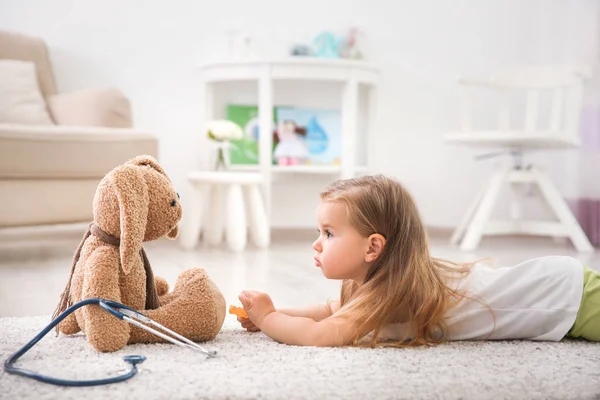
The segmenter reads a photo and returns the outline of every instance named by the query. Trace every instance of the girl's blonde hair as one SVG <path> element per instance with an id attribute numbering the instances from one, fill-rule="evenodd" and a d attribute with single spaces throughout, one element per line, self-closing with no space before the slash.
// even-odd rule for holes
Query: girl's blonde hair
<path id="1" fill-rule="evenodd" d="M 426 232 L 413 199 L 398 181 L 380 175 L 335 181 L 321 195 L 321 201 L 344 204 L 351 223 L 364 238 L 376 233 L 385 237 L 386 243 L 380 255 L 371 265 L 363 285 L 347 279 L 342 282 L 341 295 L 341 309 L 335 314 L 355 321 L 358 325 L 357 333 L 353 340 L 353 345 L 361 345 L 360 339 L 367 333 L 373 333 L 369 346 L 383 346 L 402 347 L 438 343 L 444 339 L 446 327 L 442 319 L 450 303 L 467 297 L 448 285 L 449 278 L 468 274 L 474 263 L 462 264 L 430 257 Z M 388 324 L 403 322 L 411 326 L 412 336 L 406 340 L 388 341 L 378 341 L 381 329 Z"/>

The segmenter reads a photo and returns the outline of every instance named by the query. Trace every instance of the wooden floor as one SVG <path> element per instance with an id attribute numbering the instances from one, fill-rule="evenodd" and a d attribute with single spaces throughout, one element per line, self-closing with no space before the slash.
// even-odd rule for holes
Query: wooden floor
<path id="1" fill-rule="evenodd" d="M 176 242 L 162 240 L 144 245 L 155 274 L 164 277 L 172 286 L 181 271 L 193 267 L 204 267 L 222 291 L 228 303 L 238 304 L 237 295 L 241 290 L 250 288 L 270 293 L 276 307 L 288 307 L 317 302 L 324 302 L 329 298 L 337 297 L 339 290 L 339 282 L 326 280 L 314 265 L 310 238 L 303 234 L 293 238 L 283 238 L 275 234 L 273 242 L 269 250 L 258 250 L 250 247 L 242 253 L 232 253 L 224 249 L 210 248 L 200 245 L 193 251 L 182 251 Z M 0 245 L 0 317 L 17 316 L 48 315 L 52 313 L 64 288 L 70 268 L 73 253 L 79 242 L 79 235 L 57 239 L 20 240 L 12 242 L 3 239 Z M 585 255 L 576 253 L 568 242 L 542 238 L 485 238 L 479 249 L 472 253 L 464 253 L 455 247 L 450 246 L 445 238 L 438 237 L 430 239 L 432 255 L 459 261 L 465 261 L 487 257 L 493 258 L 499 266 L 511 265 L 527 259 L 545 255 L 569 255 L 577 257 L 596 270 L 600 270 L 600 251 Z"/>

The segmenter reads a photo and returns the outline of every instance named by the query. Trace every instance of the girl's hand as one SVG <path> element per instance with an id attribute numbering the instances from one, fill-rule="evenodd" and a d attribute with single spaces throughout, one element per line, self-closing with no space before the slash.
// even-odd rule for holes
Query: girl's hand
<path id="1" fill-rule="evenodd" d="M 237 317 L 237 321 L 240 322 L 241 326 L 251 332 L 257 332 L 261 330 L 248 318 Z"/>
<path id="2" fill-rule="evenodd" d="M 247 291 L 242 291 L 238 297 L 250 319 L 256 328 L 260 328 L 260 325 L 265 316 L 275 311 L 275 308 L 271 299 L 270 296 L 265 293 L 251 290 L 245 290 Z"/>

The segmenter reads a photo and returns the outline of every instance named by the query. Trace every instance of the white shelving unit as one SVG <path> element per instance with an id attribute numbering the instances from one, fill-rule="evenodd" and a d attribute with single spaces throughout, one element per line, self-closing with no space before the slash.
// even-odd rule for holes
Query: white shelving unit
<path id="1" fill-rule="evenodd" d="M 264 178 L 263 193 L 269 222 L 271 213 L 271 193 L 273 174 L 291 173 L 296 174 L 328 174 L 343 178 L 353 177 L 358 173 L 366 171 L 367 165 L 357 165 L 356 160 L 357 146 L 366 146 L 366 143 L 357 143 L 359 107 L 359 84 L 367 87 L 368 105 L 366 138 L 372 133 L 377 113 L 378 88 L 381 75 L 379 69 L 368 62 L 339 59 L 323 59 L 298 57 L 278 60 L 252 60 L 221 62 L 204 64 L 200 66 L 202 96 L 205 104 L 203 121 L 207 121 L 215 118 L 215 84 L 220 83 L 240 81 L 254 81 L 258 83 L 259 140 L 259 165 L 239 166 L 232 166 L 233 170 L 261 172 Z M 273 117 L 273 87 L 276 80 L 297 81 L 309 81 L 341 83 L 343 87 L 341 94 L 342 149 L 340 166 L 316 166 L 312 165 L 282 166 L 272 165 L 272 152 L 273 140 L 271 132 Z"/>

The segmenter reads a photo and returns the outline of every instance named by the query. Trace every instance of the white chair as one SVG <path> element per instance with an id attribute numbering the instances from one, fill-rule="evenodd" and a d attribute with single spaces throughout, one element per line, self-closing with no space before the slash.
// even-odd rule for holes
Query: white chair
<path id="1" fill-rule="evenodd" d="M 262 175 L 258 173 L 203 171 L 196 171 L 189 174 L 188 179 L 192 185 L 195 197 L 187 207 L 187 223 L 183 224 L 180 242 L 184 249 L 194 249 L 202 230 L 204 239 L 209 245 L 216 246 L 221 244 L 224 238 L 230 250 L 235 251 L 241 251 L 245 249 L 247 241 L 247 232 L 249 227 L 252 241 L 259 248 L 267 248 L 270 242 L 270 232 L 263 200 L 260 191 L 260 186 L 263 181 Z M 208 199 L 206 221 L 203 230 L 201 220 L 204 209 L 204 199 Z"/>
<path id="2" fill-rule="evenodd" d="M 593 251 L 593 247 L 560 193 L 545 173 L 536 167 L 524 164 L 523 156 L 527 151 L 574 148 L 579 146 L 579 127 L 583 93 L 583 80 L 591 75 L 589 68 L 569 66 L 531 66 L 498 73 L 488 79 L 459 79 L 463 100 L 462 109 L 462 132 L 445 134 L 444 138 L 447 143 L 470 146 L 479 149 L 495 149 L 499 154 L 503 152 L 512 155 L 513 165 L 500 168 L 491 178 L 471 205 L 451 238 L 451 244 L 460 244 L 461 249 L 467 251 L 476 249 L 483 235 L 524 234 L 569 238 L 579 252 Z M 498 130 L 474 131 L 471 126 L 472 115 L 469 89 L 477 86 L 491 89 L 500 95 L 500 104 L 498 116 Z M 541 199 L 548 204 L 557 221 L 544 221 L 525 219 L 522 214 L 522 184 L 537 185 Z M 510 95 L 516 92 L 526 95 L 522 129 L 515 130 L 511 125 Z M 490 220 L 502 189 L 507 186 L 510 191 L 510 220 Z M 541 100 L 544 95 L 551 97 L 546 111 L 542 106 Z M 545 123 L 540 123 L 542 119 L 546 119 Z"/>

